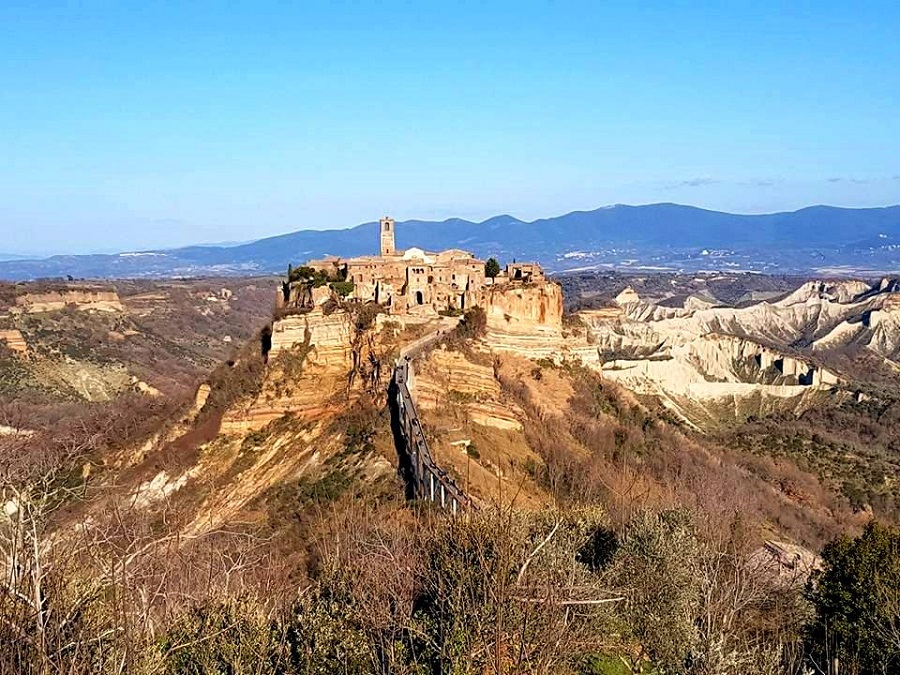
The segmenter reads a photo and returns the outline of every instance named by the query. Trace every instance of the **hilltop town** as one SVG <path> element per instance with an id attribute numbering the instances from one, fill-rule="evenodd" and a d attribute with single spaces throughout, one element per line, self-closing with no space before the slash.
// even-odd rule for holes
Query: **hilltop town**
<path id="1" fill-rule="evenodd" d="M 502 270 L 496 260 L 482 261 L 470 252 L 454 249 L 437 252 L 427 252 L 421 248 L 397 249 L 395 243 L 396 224 L 392 218 L 384 217 L 380 220 L 380 254 L 348 258 L 330 257 L 310 261 L 304 266 L 290 272 L 277 297 L 278 307 L 293 309 L 309 309 L 321 305 L 337 294 L 354 301 L 379 303 L 391 314 L 413 314 L 423 316 L 461 311 L 484 303 L 485 293 L 492 288 L 514 284 L 544 284 L 546 280 L 541 266 L 536 263 L 511 263 Z"/>

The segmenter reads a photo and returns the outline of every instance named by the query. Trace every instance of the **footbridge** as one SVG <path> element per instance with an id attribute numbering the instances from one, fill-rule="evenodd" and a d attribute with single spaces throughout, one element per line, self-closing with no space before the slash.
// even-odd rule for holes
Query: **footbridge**
<path id="1" fill-rule="evenodd" d="M 473 507 L 472 501 L 448 474 L 439 467 L 433 458 L 423 430 L 413 396 L 415 375 L 412 361 L 415 355 L 443 334 L 443 330 L 438 330 L 403 350 L 394 367 L 389 393 L 395 442 L 400 460 L 400 470 L 407 483 L 407 498 L 428 500 L 455 514 Z"/>

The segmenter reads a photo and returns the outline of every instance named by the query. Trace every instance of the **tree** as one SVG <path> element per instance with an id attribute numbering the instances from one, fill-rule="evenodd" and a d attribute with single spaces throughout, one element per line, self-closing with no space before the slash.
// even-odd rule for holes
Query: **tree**
<path id="1" fill-rule="evenodd" d="M 347 297 L 354 291 L 354 283 L 351 281 L 336 281 L 329 284 L 333 291 L 342 297 Z"/>
<path id="2" fill-rule="evenodd" d="M 500 267 L 499 263 L 495 258 L 490 257 L 485 264 L 485 273 L 486 277 L 493 279 L 499 275 L 500 271 Z"/>
<path id="3" fill-rule="evenodd" d="M 289 270 L 289 281 L 309 281 L 315 278 L 317 272 L 311 267 L 305 265 Z"/>
<path id="4" fill-rule="evenodd" d="M 807 629 L 807 649 L 816 673 L 842 673 L 864 675 L 897 672 L 900 667 L 900 530 L 872 522 L 856 540 L 843 536 L 825 546 L 821 555 L 823 567 L 811 577 L 805 594 L 813 606 L 815 617 Z"/>

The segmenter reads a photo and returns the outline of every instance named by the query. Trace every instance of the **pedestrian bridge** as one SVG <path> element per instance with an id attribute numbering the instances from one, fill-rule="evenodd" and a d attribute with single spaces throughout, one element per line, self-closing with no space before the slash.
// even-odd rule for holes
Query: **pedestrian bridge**
<path id="1" fill-rule="evenodd" d="M 400 458 L 400 469 L 407 483 L 407 497 L 413 499 L 428 500 L 455 514 L 473 507 L 471 499 L 459 488 L 454 480 L 435 463 L 420 422 L 413 395 L 415 374 L 410 353 L 402 356 L 396 362 L 389 391 L 395 442 Z"/>

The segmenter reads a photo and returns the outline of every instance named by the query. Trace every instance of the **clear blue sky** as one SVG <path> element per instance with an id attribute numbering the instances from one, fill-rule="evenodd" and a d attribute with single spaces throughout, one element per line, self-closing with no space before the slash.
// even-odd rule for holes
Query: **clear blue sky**
<path id="1" fill-rule="evenodd" d="M 248 239 L 305 228 L 347 227 L 388 213 L 399 218 L 487 217 L 502 212 L 530 219 L 614 203 L 679 202 L 742 213 L 790 209 L 816 203 L 865 206 L 900 202 L 900 2 L 658 2 L 302 2 L 2 0 L 0 9 L 0 252 L 81 252 Z"/>

